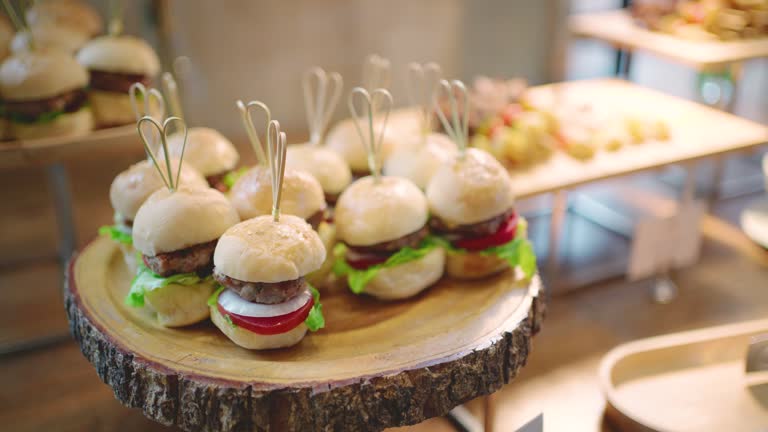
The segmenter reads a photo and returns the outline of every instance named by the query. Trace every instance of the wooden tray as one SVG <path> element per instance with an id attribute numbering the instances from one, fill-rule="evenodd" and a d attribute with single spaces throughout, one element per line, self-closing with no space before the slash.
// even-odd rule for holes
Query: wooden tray
<path id="1" fill-rule="evenodd" d="M 611 10 L 600 12 L 574 15 L 569 18 L 568 28 L 574 35 L 599 39 L 612 44 L 620 48 L 644 50 L 698 69 L 704 69 L 756 58 L 768 57 L 768 37 L 730 41 L 701 41 L 685 39 L 672 35 L 649 30 L 635 24 L 626 10 Z"/>
<path id="2" fill-rule="evenodd" d="M 59 161 L 74 154 L 106 146 L 112 149 L 128 143 L 132 146 L 138 146 L 138 136 L 135 124 L 95 130 L 85 135 L 61 137 L 44 138 L 33 140 L 0 141 L 0 168 L 30 165 L 41 165 Z"/>
<path id="3" fill-rule="evenodd" d="M 415 423 L 444 413 L 467 400 L 494 392 L 511 380 L 525 363 L 533 335 L 537 333 L 545 311 L 542 287 L 538 276 L 528 285 L 516 283 L 509 273 L 478 283 L 462 283 L 444 280 L 415 299 L 387 304 L 339 290 L 322 292 L 327 328 L 308 336 L 294 348 L 265 352 L 252 352 L 235 346 L 209 322 L 183 329 L 166 329 L 158 326 L 141 311 L 123 305 L 131 277 L 114 242 L 100 237 L 71 260 L 65 291 L 65 303 L 72 333 L 101 378 L 113 388 L 117 399 L 127 406 L 141 408 L 146 416 L 164 424 L 191 430 L 244 431 L 251 430 L 374 430 Z"/>
<path id="4" fill-rule="evenodd" d="M 768 425 L 768 380 L 761 385 L 746 386 L 745 360 L 749 343 L 752 336 L 768 332 L 768 319 L 765 319 L 651 338 L 622 345 L 608 353 L 600 366 L 600 381 L 608 401 L 607 416 L 627 431 L 760 431 Z"/>

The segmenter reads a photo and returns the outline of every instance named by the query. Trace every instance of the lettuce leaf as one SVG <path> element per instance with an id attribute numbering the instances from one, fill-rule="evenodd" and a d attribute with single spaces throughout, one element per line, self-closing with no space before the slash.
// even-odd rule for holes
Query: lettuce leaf
<path id="1" fill-rule="evenodd" d="M 495 256 L 508 262 L 509 266 L 513 268 L 519 267 L 527 279 L 531 278 L 537 270 L 536 256 L 531 243 L 526 237 L 527 229 L 527 222 L 522 217 L 519 222 L 516 237 L 508 243 L 473 252 L 488 256 Z M 456 247 L 447 240 L 443 238 L 438 237 L 434 240 L 438 243 L 450 253 L 459 254 L 468 252 L 467 250 Z"/>
<path id="2" fill-rule="evenodd" d="M 132 245 L 132 235 L 130 231 L 125 227 L 121 225 L 116 224 L 109 226 L 104 226 L 100 227 L 98 231 L 99 235 L 107 235 L 113 240 L 119 243 L 128 245 Z"/>
<path id="3" fill-rule="evenodd" d="M 210 280 L 212 276 L 201 278 L 195 273 L 185 273 L 173 275 L 165 278 L 158 275 L 153 272 L 144 264 L 140 260 L 137 273 L 133 280 L 128 294 L 125 299 L 125 303 L 129 306 L 136 307 L 141 307 L 145 305 L 144 298 L 146 292 L 152 291 L 166 286 L 172 284 L 184 285 L 188 286 L 193 285 Z"/>
<path id="4" fill-rule="evenodd" d="M 337 244 L 334 249 L 335 260 L 333 268 L 333 272 L 338 276 L 346 276 L 349 287 L 352 292 L 356 294 L 362 293 L 369 282 L 383 269 L 403 264 L 423 258 L 435 248 L 441 246 L 441 239 L 431 236 L 429 236 L 422 241 L 418 248 L 405 247 L 389 257 L 384 263 L 377 264 L 362 270 L 356 269 L 352 267 L 347 263 L 345 255 L 347 250 L 347 246 L 341 243 Z"/>
<path id="5" fill-rule="evenodd" d="M 209 298 L 208 297 L 207 304 L 209 306 L 216 306 L 218 301 L 218 298 L 220 294 L 225 288 L 224 286 L 219 284 L 217 288 Z"/>
<path id="6" fill-rule="evenodd" d="M 322 305 L 320 302 L 320 294 L 318 290 L 311 285 L 307 284 L 313 296 L 314 304 L 305 320 L 305 324 L 310 331 L 314 332 L 325 327 L 325 320 L 322 311 Z"/>
<path id="7" fill-rule="evenodd" d="M 248 167 L 242 167 L 238 169 L 231 171 L 225 175 L 222 181 L 228 188 L 232 188 L 233 186 L 249 169 Z"/>

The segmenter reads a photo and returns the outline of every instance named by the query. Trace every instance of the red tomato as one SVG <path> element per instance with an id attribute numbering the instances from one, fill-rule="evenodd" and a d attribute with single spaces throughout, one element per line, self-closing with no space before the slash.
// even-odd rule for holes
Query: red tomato
<path id="1" fill-rule="evenodd" d="M 386 262 L 389 257 L 389 255 L 356 252 L 349 249 L 345 257 L 349 265 L 353 268 L 359 270 L 364 270 L 372 266 Z"/>
<path id="2" fill-rule="evenodd" d="M 515 120 L 519 117 L 522 112 L 522 107 L 518 104 L 510 104 L 502 110 L 501 116 L 503 121 L 506 126 L 512 126 Z"/>
<path id="3" fill-rule="evenodd" d="M 488 248 L 505 244 L 509 242 L 515 238 L 517 223 L 517 216 L 514 212 L 499 228 L 496 233 L 483 237 L 468 238 L 455 241 L 453 243 L 456 247 L 472 251 L 480 251 Z"/>
<path id="4" fill-rule="evenodd" d="M 293 329 L 305 321 L 310 311 L 314 304 L 314 300 L 310 298 L 306 304 L 297 310 L 288 314 L 268 318 L 260 317 L 251 317 L 234 314 L 227 311 L 219 304 L 216 304 L 220 313 L 229 317 L 234 324 L 257 334 L 266 335 L 272 335 L 285 333 Z"/>

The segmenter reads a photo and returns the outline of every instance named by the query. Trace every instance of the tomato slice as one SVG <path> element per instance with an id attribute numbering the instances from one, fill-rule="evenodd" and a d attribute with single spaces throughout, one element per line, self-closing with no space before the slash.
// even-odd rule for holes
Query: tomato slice
<path id="1" fill-rule="evenodd" d="M 454 241 L 453 244 L 458 248 L 465 249 L 471 251 L 480 251 L 488 248 L 505 244 L 509 242 L 515 238 L 518 219 L 516 213 L 513 213 L 499 228 L 497 232 L 488 236 L 480 237 L 468 238 Z"/>
<path id="2" fill-rule="evenodd" d="M 272 335 L 285 333 L 293 329 L 305 321 L 314 304 L 314 300 L 310 298 L 305 305 L 295 311 L 288 314 L 268 318 L 260 317 L 251 317 L 234 314 L 225 310 L 220 304 L 217 304 L 217 308 L 222 315 L 229 316 L 233 323 L 238 326 L 255 333 L 263 335 Z"/>
<path id="3" fill-rule="evenodd" d="M 364 253 L 353 251 L 352 249 L 348 249 L 345 257 L 348 264 L 353 268 L 359 270 L 364 270 L 372 266 L 386 262 L 390 255 L 382 254 Z"/>

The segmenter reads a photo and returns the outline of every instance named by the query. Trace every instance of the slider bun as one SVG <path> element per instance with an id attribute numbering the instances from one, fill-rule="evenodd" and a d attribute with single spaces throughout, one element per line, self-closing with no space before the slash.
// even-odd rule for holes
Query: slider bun
<path id="1" fill-rule="evenodd" d="M 427 202 L 422 191 L 410 181 L 405 178 L 382 176 L 378 183 L 370 176 L 357 180 L 341 194 L 335 208 L 334 218 L 337 228 L 337 235 L 339 239 L 352 246 L 367 246 L 396 239 L 419 230 L 426 224 L 428 216 Z"/>
<path id="2" fill-rule="evenodd" d="M 514 202 L 511 180 L 507 171 L 495 158 L 486 152 L 475 148 L 468 148 L 464 159 L 455 158 L 439 168 L 429 183 L 426 193 L 431 213 L 449 224 L 470 224 L 486 220 L 498 215 L 511 208 Z"/>
<path id="3" fill-rule="evenodd" d="M 237 210 L 242 220 L 264 215 L 270 215 L 272 210 L 272 191 L 270 171 L 266 167 L 257 166 L 252 168 L 237 181 L 230 190 L 229 196 L 232 203 Z M 323 190 L 317 180 L 307 172 L 286 169 L 283 182 L 280 208 L 282 214 L 294 215 L 305 220 L 319 211 L 324 210 L 326 206 Z"/>
<path id="4" fill-rule="evenodd" d="M 382 269 L 365 287 L 365 293 L 383 300 L 395 300 L 407 298 L 415 295 L 436 282 L 442 277 L 445 263 L 445 251 L 441 248 L 435 248 L 422 258 L 399 265 Z"/>
<path id="5" fill-rule="evenodd" d="M 184 152 L 184 162 L 188 163 L 199 171 L 203 176 L 207 177 L 224 173 L 234 169 L 239 160 L 239 155 L 233 144 L 219 132 L 214 129 L 203 127 L 193 127 L 188 130 L 186 145 Z M 168 138 L 169 153 L 174 157 L 179 157 L 182 151 L 184 134 L 176 133 Z"/>
<path id="6" fill-rule="evenodd" d="M 433 175 L 442 165 L 447 163 L 454 158 L 457 153 L 456 145 L 447 135 L 439 133 L 432 133 L 426 136 L 426 142 L 422 143 L 420 135 L 415 136 L 409 145 L 400 147 L 386 161 L 383 168 L 384 175 L 398 176 L 409 179 L 421 189 L 425 189 Z"/>
<path id="7" fill-rule="evenodd" d="M 33 28 L 43 26 L 68 27 L 91 37 L 101 33 L 103 26 L 102 20 L 98 12 L 85 2 L 73 0 L 50 0 L 35 2 L 28 8 L 25 15 L 28 25 Z"/>
<path id="8" fill-rule="evenodd" d="M 111 36 L 105 35 L 93 39 L 81 48 L 77 55 L 77 61 L 90 70 L 130 74 L 139 74 L 150 77 L 157 75 L 160 70 L 160 63 L 156 53 L 150 45 L 142 39 L 128 35 Z"/>
<path id="9" fill-rule="evenodd" d="M 30 32 L 31 38 L 34 42 L 34 49 L 37 51 L 59 51 L 71 55 L 74 53 L 88 41 L 89 36 L 73 28 L 48 25 L 32 27 L 31 31 L 21 31 L 16 33 L 10 43 L 10 48 L 13 53 L 31 52 L 30 43 Z"/>
<path id="10" fill-rule="evenodd" d="M 328 148 L 337 153 L 346 161 L 353 173 L 365 173 L 369 172 L 366 149 L 354 125 L 353 120 L 350 118 L 337 123 L 329 132 L 325 140 L 325 144 Z M 396 148 L 401 140 L 399 134 L 390 128 L 386 126 L 382 140 L 380 158 L 385 161 Z M 374 121 L 374 130 L 377 140 L 381 130 L 381 121 Z M 363 131 L 367 135 L 368 127 L 366 121 L 360 123 Z"/>
<path id="11" fill-rule="evenodd" d="M 509 268 L 507 261 L 494 256 L 481 255 L 477 253 L 452 253 L 448 252 L 446 262 L 446 271 L 449 276 L 458 279 L 477 279 L 486 277 L 503 271 Z"/>
<path id="12" fill-rule="evenodd" d="M 119 243 L 119 247 L 123 255 L 124 261 L 131 275 L 135 275 L 138 270 L 137 252 L 135 248 L 131 245 Z"/>
<path id="13" fill-rule="evenodd" d="M 58 116 L 53 120 L 45 123 L 21 123 L 9 121 L 9 128 L 8 135 L 14 139 L 23 140 L 28 140 L 52 137 L 75 136 L 84 135 L 90 132 L 94 127 L 94 122 L 91 109 L 86 107 L 72 113 L 65 113 Z"/>
<path id="14" fill-rule="evenodd" d="M 325 147 L 306 143 L 305 144 L 292 145 L 287 147 L 286 164 L 286 169 L 293 169 L 307 172 L 316 178 L 321 186 L 323 191 L 329 194 L 339 194 L 351 183 L 352 177 L 351 171 L 346 161 L 337 153 Z"/>
<path id="15" fill-rule="evenodd" d="M 212 280 L 189 286 L 175 284 L 170 284 L 164 287 L 145 292 L 145 298 L 146 305 L 156 312 L 158 321 L 163 327 L 178 327 L 193 324 L 209 318 L 209 308 L 207 304 L 207 300 L 215 290 L 217 284 Z"/>
<path id="16" fill-rule="evenodd" d="M 107 127 L 130 124 L 136 122 L 136 118 L 132 107 L 128 93 L 121 93 L 91 89 L 88 93 L 89 101 L 93 110 L 95 119 L 98 126 L 103 127 Z"/>
<path id="17" fill-rule="evenodd" d="M 271 215 L 260 216 L 237 224 L 228 229 L 220 238 L 214 253 L 214 264 L 217 271 L 231 278 L 249 282 L 265 282 L 270 283 L 294 280 L 320 268 L 326 257 L 326 250 L 319 236 L 308 223 L 296 216 L 283 214 L 276 223 Z"/>
<path id="18" fill-rule="evenodd" d="M 148 160 L 144 160 L 133 165 L 116 176 L 110 187 L 110 200 L 113 208 L 123 220 L 133 221 L 140 207 L 153 192 L 165 187 L 160 175 L 152 162 Z M 200 173 L 192 168 L 183 165 L 179 182 L 182 187 L 207 188 L 207 183 Z M 178 168 L 178 160 L 172 160 L 171 166 L 174 174 Z"/>
<path id="19" fill-rule="evenodd" d="M 153 256 L 159 253 L 165 253 L 216 240 L 230 227 L 240 221 L 237 213 L 225 196 L 216 189 L 186 186 L 182 183 L 180 189 L 170 192 L 166 187 L 153 192 L 136 213 L 132 230 L 134 247 L 144 255 Z"/>
<path id="20" fill-rule="evenodd" d="M 210 311 L 211 321 L 231 340 L 236 344 L 246 349 L 260 350 L 282 348 L 293 346 L 301 341 L 307 332 L 307 326 L 303 322 L 293 329 L 287 332 L 273 335 L 261 335 L 239 327 L 234 327 L 228 323 L 218 310 L 217 306 L 211 306 Z"/>
<path id="21" fill-rule="evenodd" d="M 62 52 L 52 51 L 45 52 L 31 52 L 15 54 L 4 61 L 0 67 L 0 93 L 4 99 L 14 101 L 30 101 L 54 97 L 66 92 L 84 88 L 88 83 L 88 72 L 69 55 Z"/>

